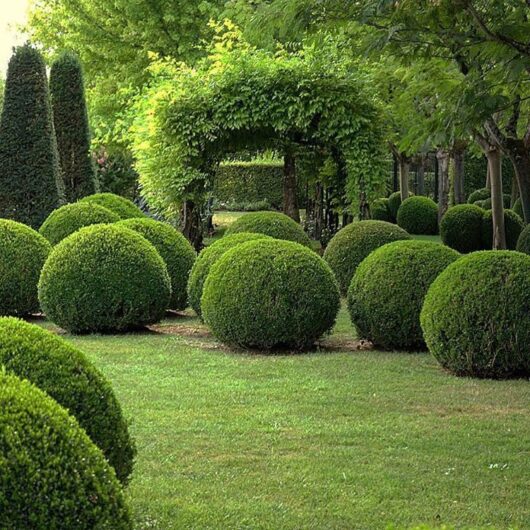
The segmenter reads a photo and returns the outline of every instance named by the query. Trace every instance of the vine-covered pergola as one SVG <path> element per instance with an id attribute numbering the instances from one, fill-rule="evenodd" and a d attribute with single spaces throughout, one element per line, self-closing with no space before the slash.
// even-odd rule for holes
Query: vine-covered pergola
<path id="1" fill-rule="evenodd" d="M 297 217 L 295 157 L 300 149 L 317 149 L 335 158 L 344 171 L 345 188 L 350 201 L 356 205 L 362 196 L 370 197 L 379 193 L 384 176 L 384 142 L 380 114 L 358 72 L 342 68 L 312 49 L 296 55 L 273 54 L 254 49 L 240 41 L 222 40 L 217 42 L 212 54 L 194 68 L 161 60 L 155 61 L 152 66 L 153 81 L 150 88 L 136 106 L 137 116 L 134 127 L 134 149 L 143 192 L 154 207 L 168 213 L 176 213 L 186 204 L 187 225 L 191 222 L 193 209 L 204 201 L 219 163 L 230 154 L 240 151 L 271 147 L 284 155 L 284 211 L 293 217 Z M 184 226 L 185 232 L 189 232 L 190 226 Z"/>

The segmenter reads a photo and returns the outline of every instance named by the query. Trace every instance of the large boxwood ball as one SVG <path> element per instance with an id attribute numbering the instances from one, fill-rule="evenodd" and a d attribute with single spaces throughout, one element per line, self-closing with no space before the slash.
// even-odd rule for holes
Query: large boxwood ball
<path id="1" fill-rule="evenodd" d="M 113 223 L 119 221 L 120 217 L 110 210 L 96 204 L 80 203 L 73 203 L 61 207 L 53 211 L 44 222 L 39 231 L 52 245 L 55 245 L 67 237 L 81 228 L 95 224 Z"/>
<path id="2" fill-rule="evenodd" d="M 225 236 L 204 249 L 199 255 L 191 271 L 188 284 L 188 295 L 190 305 L 199 316 L 201 316 L 201 309 L 200 304 L 202 296 L 204 284 L 211 268 L 224 253 L 238 245 L 251 241 L 262 239 L 273 239 L 263 234 L 249 233 L 239 233 Z"/>
<path id="3" fill-rule="evenodd" d="M 341 229 L 332 239 L 328 245 L 324 254 L 324 258 L 333 270 L 338 281 L 341 292 L 346 294 L 357 266 L 373 251 L 383 245 L 394 241 L 411 239 L 410 235 L 399 227 L 387 222 L 372 220 L 368 221 L 361 221 L 352 223 Z"/>
<path id="4" fill-rule="evenodd" d="M 495 378 L 525 375 L 530 374 L 530 301 L 528 295 L 530 291 L 530 256 L 521 253 L 508 251 L 482 251 L 465 256 L 449 266 L 433 283 L 427 294 L 421 314 L 421 323 L 428 348 L 443 367 L 458 375 Z"/>
<path id="5" fill-rule="evenodd" d="M 484 210 L 473 204 L 461 204 L 450 208 L 448 210 L 442 219 L 440 225 L 440 232 L 441 238 L 444 244 L 462 253 L 468 253 L 482 249 L 482 223 Z"/>
<path id="6" fill-rule="evenodd" d="M 372 253 L 360 264 L 352 280 L 348 293 L 348 306 L 351 318 L 360 336 L 386 348 L 415 350 L 425 348 L 420 322 L 420 314 L 425 295 L 432 282 L 446 267 L 461 255 L 457 252 L 439 243 L 423 241 L 398 241 L 383 246 Z"/>
<path id="7" fill-rule="evenodd" d="M 134 230 L 147 239 L 157 250 L 166 264 L 171 282 L 172 291 L 169 309 L 178 310 L 184 309 L 188 306 L 187 285 L 190 272 L 196 258 L 196 251 L 182 233 L 166 223 L 146 218 L 142 219 L 134 218 L 122 221 L 118 225 Z"/>
<path id="8" fill-rule="evenodd" d="M 29 382 L 0 372 L 0 529 L 103 529 L 130 530 L 133 526 L 120 485 L 103 455 L 72 416 L 52 398 Z"/>
<path id="9" fill-rule="evenodd" d="M 120 217 L 120 219 L 137 218 L 143 218 L 145 216 L 141 209 L 135 205 L 132 201 L 118 195 L 111 193 L 99 193 L 84 197 L 79 202 L 83 203 L 94 204 L 104 207 L 112 211 Z"/>
<path id="10" fill-rule="evenodd" d="M 261 233 L 277 239 L 289 240 L 311 247 L 311 241 L 300 225 L 292 219 L 286 215 L 278 212 L 256 212 L 246 214 L 237 219 L 228 229 L 226 233 L 228 235 L 242 232 Z"/>
<path id="11" fill-rule="evenodd" d="M 388 222 L 392 222 L 393 218 L 390 212 L 389 205 L 389 198 L 381 198 L 375 200 L 370 206 L 370 213 L 371 219 L 375 220 L 379 220 Z"/>
<path id="12" fill-rule="evenodd" d="M 132 472 L 135 453 L 135 448 L 128 431 L 128 427 L 118 402 L 108 381 L 86 358 L 84 354 L 56 335 L 40 327 L 15 318 L 0 318 L 0 363 L 8 372 L 30 381 L 53 398 L 74 416 L 113 467 L 119 480 L 125 483 Z"/>
<path id="13" fill-rule="evenodd" d="M 298 243 L 276 240 L 258 240 L 241 244 L 226 252 L 211 269 L 205 283 L 201 303 L 202 313 L 205 321 L 211 328 L 215 336 L 225 343 L 247 348 L 269 349 L 282 347 L 300 350 L 310 346 L 325 333 L 332 329 L 339 309 L 340 299 L 337 285 L 330 268 L 316 253 Z"/>
<path id="14" fill-rule="evenodd" d="M 396 222 L 398 210 L 402 203 L 401 194 L 402 192 L 398 191 L 391 194 L 388 199 L 388 205 L 391 217 L 393 222 Z M 409 198 L 414 195 L 409 191 Z"/>
<path id="15" fill-rule="evenodd" d="M 504 215 L 506 238 L 506 244 L 508 249 L 513 250 L 516 248 L 518 239 L 524 227 L 524 224 L 521 218 L 512 210 L 506 209 L 504 211 Z M 482 227 L 482 248 L 488 250 L 492 249 L 493 245 L 493 229 L 492 210 L 486 210 L 483 216 Z"/>
<path id="16" fill-rule="evenodd" d="M 472 192 L 468 197 L 467 203 L 472 204 L 473 204 L 477 202 L 478 201 L 482 201 L 487 199 L 491 197 L 491 190 L 488 188 L 482 188 Z"/>
<path id="17" fill-rule="evenodd" d="M 41 270 L 51 250 L 51 246 L 47 240 L 33 229 L 23 224 L 10 220 L 0 219 L 0 315 L 22 316 L 37 312 L 39 308 L 38 294 L 37 287 Z"/>
<path id="18" fill-rule="evenodd" d="M 170 280 L 165 263 L 154 247 L 142 236 L 130 229 L 114 225 L 94 225 L 82 229 L 65 239 L 53 249 L 43 268 L 39 284 L 39 298 L 43 309 L 48 317 L 59 326 L 73 333 L 83 333 L 121 331 L 157 322 L 163 317 L 170 300 L 171 288 Z"/>
<path id="19" fill-rule="evenodd" d="M 430 198 L 423 196 L 414 196 L 405 200 L 399 208 L 397 216 L 397 224 L 402 228 L 411 234 L 416 234 L 433 235 L 438 233 L 438 208 L 436 203 Z"/>

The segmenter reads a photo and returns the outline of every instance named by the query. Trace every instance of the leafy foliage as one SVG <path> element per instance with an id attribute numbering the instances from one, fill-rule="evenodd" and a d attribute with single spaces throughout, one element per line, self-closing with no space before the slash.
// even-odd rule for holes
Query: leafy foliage
<path id="1" fill-rule="evenodd" d="M 438 208 L 436 203 L 430 198 L 422 196 L 414 196 L 407 199 L 399 206 L 397 217 L 397 224 L 402 228 L 411 234 L 423 234 L 432 235 L 438 233 Z"/>
<path id="2" fill-rule="evenodd" d="M 465 256 L 447 268 L 433 283 L 426 297 L 421 316 L 421 323 L 426 342 L 431 352 L 443 367 L 458 375 L 481 377 L 503 378 L 513 376 L 529 375 L 530 369 L 530 357 L 528 347 L 530 336 L 530 314 L 528 310 L 528 294 L 530 287 L 530 257 L 524 254 L 507 251 L 482 251 Z"/>
<path id="3" fill-rule="evenodd" d="M 0 526 L 4 528 L 32 528 L 38 530 L 53 528 L 105 529 L 132 530 L 132 521 L 119 484 L 111 467 L 74 418 L 52 398 L 31 384 L 16 377 L 0 373 L 0 444 L 2 459 L 0 478 Z"/>
<path id="4" fill-rule="evenodd" d="M 13 219 L 38 229 L 46 217 L 59 205 L 62 194 L 62 186 L 56 140 L 54 131 L 45 65 L 40 53 L 28 45 L 16 49 L 9 63 L 5 91 L 5 96 L 0 125 L 0 217 Z"/>
<path id="5" fill-rule="evenodd" d="M 342 293 L 346 295 L 353 276 L 360 263 L 373 251 L 381 246 L 394 241 L 410 239 L 410 235 L 398 226 L 382 221 L 371 220 L 351 223 L 342 229 L 332 238 L 325 251 L 324 258 L 334 272 L 339 284 Z"/>
<path id="6" fill-rule="evenodd" d="M 110 210 L 116 214 L 122 219 L 137 218 L 141 218 L 145 217 L 141 209 L 136 206 L 133 202 L 123 197 L 110 193 L 100 193 L 88 196 L 81 199 L 81 203 L 93 204 L 101 206 Z"/>
<path id="7" fill-rule="evenodd" d="M 482 225 L 484 213 L 483 209 L 476 205 L 472 204 L 461 204 L 450 208 L 448 210 L 442 219 L 440 225 L 440 234 L 444 244 L 462 253 L 474 252 L 483 248 L 482 237 Z"/>
<path id="8" fill-rule="evenodd" d="M 80 230 L 55 246 L 43 269 L 39 283 L 39 297 L 43 310 L 54 323 L 73 333 L 121 331 L 157 322 L 162 318 L 169 303 L 171 292 L 171 285 L 166 265 L 154 247 L 146 239 L 130 229 L 113 225 L 93 225 Z"/>
<path id="9" fill-rule="evenodd" d="M 257 240 L 239 245 L 226 252 L 213 266 L 205 282 L 201 304 L 204 320 L 221 341 L 242 347 L 268 350 L 277 347 L 303 349 L 310 346 L 321 336 L 332 329 L 340 306 L 339 292 L 332 272 L 325 262 L 314 252 L 294 242 L 275 240 Z"/>
<path id="10" fill-rule="evenodd" d="M 397 241 L 378 248 L 359 265 L 348 290 L 348 306 L 352 321 L 360 336 L 386 348 L 407 349 L 412 351 L 425 348 L 420 322 L 420 314 L 425 296 L 432 282 L 447 266 L 460 257 L 457 252 L 438 243 L 425 241 Z"/>
<path id="11" fill-rule="evenodd" d="M 26 316 L 39 310 L 37 287 L 42 268 L 51 250 L 51 246 L 45 238 L 28 226 L 10 220 L 0 219 L 0 315 Z"/>
<path id="12" fill-rule="evenodd" d="M 128 432 L 128 428 L 119 404 L 108 381 L 85 357 L 82 353 L 63 339 L 52 333 L 39 327 L 14 318 L 1 318 L 0 323 L 0 363 L 6 371 L 31 382 L 44 391 L 74 416 L 92 440 L 101 450 L 114 469 L 120 481 L 126 482 L 132 471 L 135 448 Z"/>

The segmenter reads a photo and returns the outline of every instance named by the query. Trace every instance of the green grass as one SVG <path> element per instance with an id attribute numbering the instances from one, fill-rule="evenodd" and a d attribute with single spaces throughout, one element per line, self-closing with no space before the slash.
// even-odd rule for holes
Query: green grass
<path id="1" fill-rule="evenodd" d="M 138 445 L 138 459 L 128 494 L 139 528 L 146 529 L 354 529 L 378 529 L 392 523 L 400 529 L 423 523 L 435 527 L 445 524 L 461 528 L 529 528 L 530 524 L 530 418 L 530 386 L 527 381 L 485 381 L 457 378 L 443 372 L 429 355 L 356 350 L 353 331 L 343 308 L 333 335 L 325 340 L 320 350 L 302 355 L 264 355 L 229 351 L 215 341 L 197 320 L 189 314 L 166 321 L 152 332 L 113 336 L 70 337 L 111 380 L 127 415 L 133 420 L 131 428 Z"/>

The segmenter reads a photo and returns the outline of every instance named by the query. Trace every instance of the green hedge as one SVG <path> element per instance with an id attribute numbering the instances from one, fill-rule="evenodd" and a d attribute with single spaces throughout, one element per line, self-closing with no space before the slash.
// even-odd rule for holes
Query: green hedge
<path id="1" fill-rule="evenodd" d="M 53 399 L 30 383 L 0 372 L 0 528 L 14 530 L 86 529 L 129 530 L 133 528 L 131 516 L 125 502 L 121 487 L 111 467 L 75 419 Z"/>

